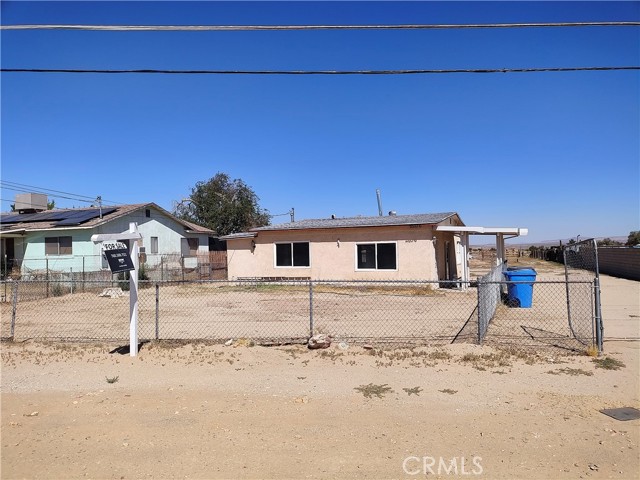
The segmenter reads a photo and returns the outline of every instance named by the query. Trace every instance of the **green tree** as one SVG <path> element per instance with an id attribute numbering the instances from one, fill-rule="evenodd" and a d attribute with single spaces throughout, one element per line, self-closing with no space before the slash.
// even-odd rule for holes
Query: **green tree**
<path id="1" fill-rule="evenodd" d="M 180 203 L 175 212 L 176 216 L 185 220 L 193 222 L 211 229 L 221 236 L 244 231 L 256 227 L 268 225 L 270 221 L 269 212 L 258 205 L 259 198 L 251 188 L 240 179 L 231 180 L 227 173 L 218 172 L 215 176 L 205 182 L 199 182 L 192 188 L 190 198 Z"/>
<path id="2" fill-rule="evenodd" d="M 620 246 L 623 244 L 608 237 L 601 240 L 597 241 L 597 245 L 600 246 Z"/>
<path id="3" fill-rule="evenodd" d="M 640 231 L 631 231 L 629 234 L 626 244 L 627 246 L 631 246 L 640 245 Z"/>

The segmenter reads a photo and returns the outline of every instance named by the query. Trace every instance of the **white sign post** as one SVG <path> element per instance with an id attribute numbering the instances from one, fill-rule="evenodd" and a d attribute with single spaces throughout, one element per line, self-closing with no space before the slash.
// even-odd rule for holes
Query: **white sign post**
<path id="1" fill-rule="evenodd" d="M 131 258 L 134 268 L 130 275 L 130 336 L 130 356 L 136 357 L 138 348 L 138 281 L 139 259 L 139 248 L 137 240 L 141 239 L 142 235 L 138 232 L 137 223 L 131 222 L 129 225 L 129 231 L 121 234 L 98 234 L 92 235 L 91 240 L 95 243 L 109 242 L 113 243 L 119 240 L 133 240 L 130 252 Z"/>
<path id="2" fill-rule="evenodd" d="M 137 241 L 132 241 L 131 250 L 130 254 L 132 258 L 134 269 L 130 274 L 130 352 L 130 356 L 136 356 L 138 348 L 138 281 L 139 259 L 139 247 Z M 137 223 L 130 223 L 129 232 L 131 234 L 136 234 L 141 235 L 137 231 Z"/>

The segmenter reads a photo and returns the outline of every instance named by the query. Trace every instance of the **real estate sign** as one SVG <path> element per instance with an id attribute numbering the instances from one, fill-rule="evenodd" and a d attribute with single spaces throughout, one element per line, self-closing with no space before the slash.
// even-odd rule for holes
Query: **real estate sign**
<path id="1" fill-rule="evenodd" d="M 123 242 L 113 241 L 105 241 L 102 245 L 104 250 L 104 254 L 107 260 L 112 273 L 117 273 L 134 270 L 134 266 L 127 247 Z"/>

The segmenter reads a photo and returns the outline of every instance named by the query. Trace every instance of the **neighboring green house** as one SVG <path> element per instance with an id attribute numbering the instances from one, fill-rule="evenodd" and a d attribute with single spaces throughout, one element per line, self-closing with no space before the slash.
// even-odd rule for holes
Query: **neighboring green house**
<path id="1" fill-rule="evenodd" d="M 170 256 L 183 267 L 192 268 L 198 266 L 198 257 L 209 257 L 209 239 L 215 233 L 211 230 L 180 219 L 153 203 L 145 203 L 112 207 L 45 210 L 27 209 L 0 215 L 1 260 L 3 271 L 12 271 L 24 275 L 33 272 L 85 272 L 108 271 L 108 266 L 102 255 L 101 246 L 91 241 L 91 235 L 98 234 L 128 232 L 130 222 L 136 222 L 142 238 L 139 242 L 144 262 L 152 268 Z"/>

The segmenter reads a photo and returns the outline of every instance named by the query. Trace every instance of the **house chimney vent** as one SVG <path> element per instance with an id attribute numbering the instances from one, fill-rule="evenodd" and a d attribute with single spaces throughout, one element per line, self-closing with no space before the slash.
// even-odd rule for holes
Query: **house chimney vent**
<path id="1" fill-rule="evenodd" d="M 389 212 L 389 216 L 395 216 L 397 215 L 396 211 L 392 210 L 390 211 Z"/>

